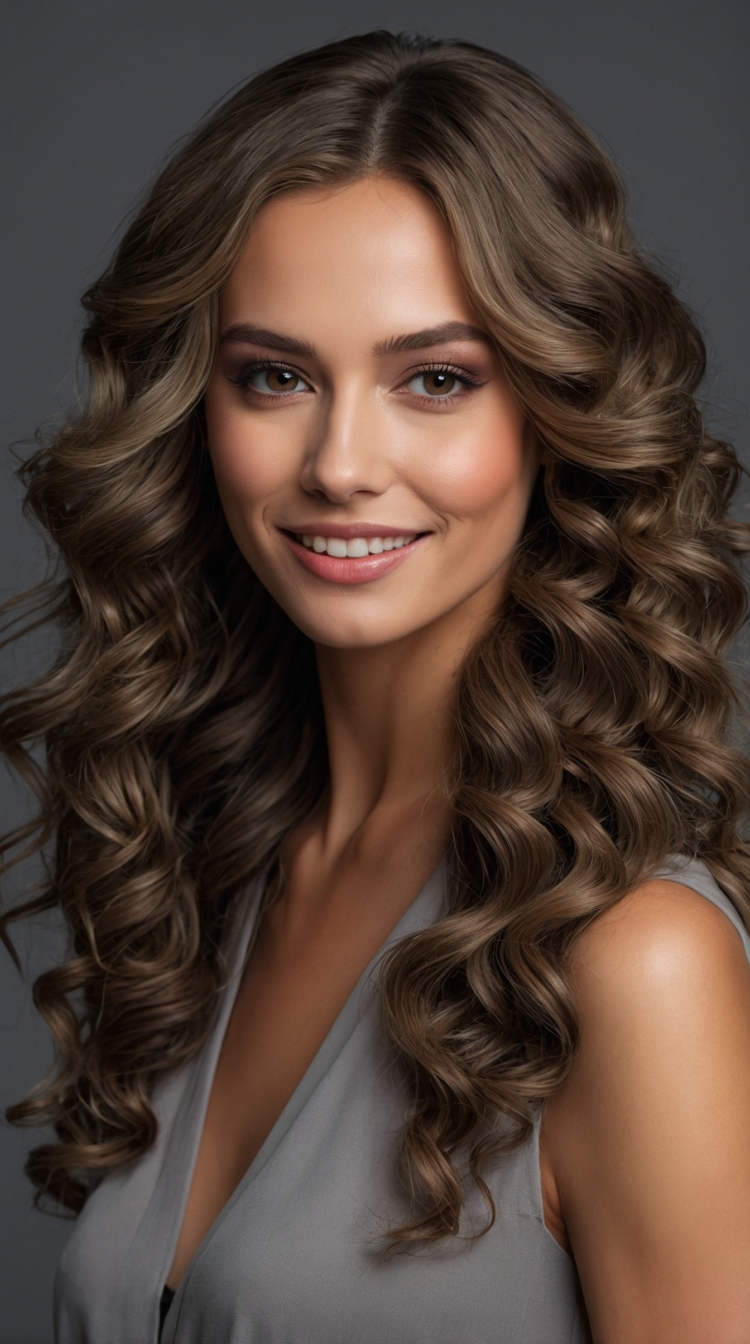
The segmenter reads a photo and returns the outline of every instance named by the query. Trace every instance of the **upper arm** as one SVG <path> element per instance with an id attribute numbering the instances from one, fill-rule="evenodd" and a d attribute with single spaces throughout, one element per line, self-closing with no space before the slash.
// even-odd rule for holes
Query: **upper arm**
<path id="1" fill-rule="evenodd" d="M 653 880 L 594 921 L 581 940 L 572 973 L 580 1024 L 580 1048 L 567 1081 L 544 1109 L 543 1139 L 579 1271 L 596 1344 L 690 1344 L 710 1340 L 722 1344 L 750 1342 L 750 968 L 739 936 L 725 915 L 708 901 L 680 884 Z"/>

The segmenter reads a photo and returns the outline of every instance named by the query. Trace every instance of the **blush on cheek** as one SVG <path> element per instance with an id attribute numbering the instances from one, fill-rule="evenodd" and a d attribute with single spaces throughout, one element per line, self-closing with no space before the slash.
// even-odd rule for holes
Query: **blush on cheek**
<path id="1" fill-rule="evenodd" d="M 283 454 L 274 450 L 274 445 L 268 442 L 269 436 L 248 425 L 246 420 L 239 422 L 232 415 L 207 414 L 207 441 L 215 475 L 223 496 L 233 496 L 240 500 L 252 500 L 272 492 L 284 480 Z"/>
<path id="2" fill-rule="evenodd" d="M 523 443 L 522 430 L 499 435 L 489 425 L 486 435 L 473 436 L 470 442 L 459 444 L 449 453 L 438 458 L 425 485 L 425 491 L 439 510 L 466 520 L 482 517 L 508 502 L 518 492 L 525 498 L 527 491 L 527 478 L 536 467 Z"/>

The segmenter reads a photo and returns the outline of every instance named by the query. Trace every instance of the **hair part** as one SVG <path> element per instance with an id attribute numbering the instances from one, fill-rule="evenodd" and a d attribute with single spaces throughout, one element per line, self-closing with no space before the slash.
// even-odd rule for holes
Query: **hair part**
<path id="1" fill-rule="evenodd" d="M 53 542 L 61 568 L 32 602 L 26 629 L 49 622 L 61 632 L 61 651 L 51 672 L 1 702 L 0 744 L 39 798 L 38 819 L 3 839 L 5 868 L 41 848 L 50 855 L 42 891 L 3 916 L 3 937 L 12 920 L 58 906 L 70 929 L 70 957 L 35 981 L 35 1001 L 57 1041 L 57 1072 L 8 1114 L 18 1124 L 53 1122 L 58 1140 L 33 1151 L 27 1168 L 38 1189 L 74 1211 L 83 1205 L 92 1174 L 144 1154 L 157 1133 L 150 1097 L 155 1080 L 193 1055 L 205 1037 L 226 972 L 222 950 L 252 879 L 274 869 L 282 839 L 314 809 L 326 784 L 328 758 L 312 647 L 261 586 L 230 538 L 202 443 L 201 401 L 215 356 L 217 299 L 262 204 L 281 191 L 382 174 L 413 184 L 435 203 L 447 225 L 470 302 L 498 346 L 508 376 L 546 453 L 497 621 L 467 658 L 461 681 L 447 918 L 397 944 L 381 975 L 385 1029 L 413 1079 L 414 1104 L 405 1129 L 401 1164 L 414 1207 L 390 1244 L 429 1242 L 460 1232 L 465 1163 L 494 1211 L 483 1173 L 492 1157 L 526 1139 L 537 1107 L 566 1077 L 578 1032 L 566 965 L 584 927 L 676 852 L 704 860 L 750 927 L 750 855 L 742 831 L 750 788 L 748 762 L 728 741 L 738 697 L 723 658 L 746 613 L 738 560 L 748 548 L 748 530 L 727 516 L 740 469 L 731 447 L 710 437 L 694 400 L 704 369 L 704 345 L 687 311 L 634 247 L 619 176 L 598 144 L 561 102 L 516 64 L 476 46 L 373 32 L 297 56 L 245 84 L 190 136 L 160 174 L 103 276 L 83 297 L 89 320 L 82 344 L 90 375 L 88 402 L 23 468 L 28 510 Z"/>

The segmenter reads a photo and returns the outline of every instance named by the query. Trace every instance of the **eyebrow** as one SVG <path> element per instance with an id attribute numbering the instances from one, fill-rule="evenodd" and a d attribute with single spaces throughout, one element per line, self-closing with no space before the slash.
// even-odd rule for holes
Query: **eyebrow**
<path id="1" fill-rule="evenodd" d="M 491 339 L 487 333 L 476 327 L 462 322 L 450 321 L 438 326 L 391 338 L 383 342 L 377 342 L 373 350 L 377 356 L 397 352 L 416 350 L 453 341 L 481 341 L 486 344 L 492 344 Z"/>
<path id="2" fill-rule="evenodd" d="M 254 327 L 246 324 L 236 324 L 228 328 L 220 337 L 220 344 L 232 341 L 243 342 L 277 350 L 286 353 L 314 357 L 315 353 L 314 347 L 307 342 L 266 329 Z"/>
<path id="3" fill-rule="evenodd" d="M 374 352 L 377 357 L 393 353 L 416 350 L 454 341 L 481 341 L 486 344 L 493 344 L 487 333 L 472 325 L 455 321 L 450 321 L 438 326 L 389 338 L 374 345 Z M 235 324 L 227 329 L 220 337 L 221 344 L 233 341 L 256 345 L 286 353 L 314 358 L 316 354 L 314 347 L 308 342 L 280 333 L 246 324 Z"/>

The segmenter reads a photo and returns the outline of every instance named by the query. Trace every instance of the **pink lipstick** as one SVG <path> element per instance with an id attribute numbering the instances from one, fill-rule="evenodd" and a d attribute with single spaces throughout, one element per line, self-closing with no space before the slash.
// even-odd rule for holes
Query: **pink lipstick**
<path id="1" fill-rule="evenodd" d="M 303 529 L 283 529 L 283 533 L 292 552 L 308 572 L 328 582 L 340 585 L 351 585 L 371 582 L 403 564 L 428 534 L 400 531 L 375 524 L 341 524 L 325 526 L 317 523 Z"/>

